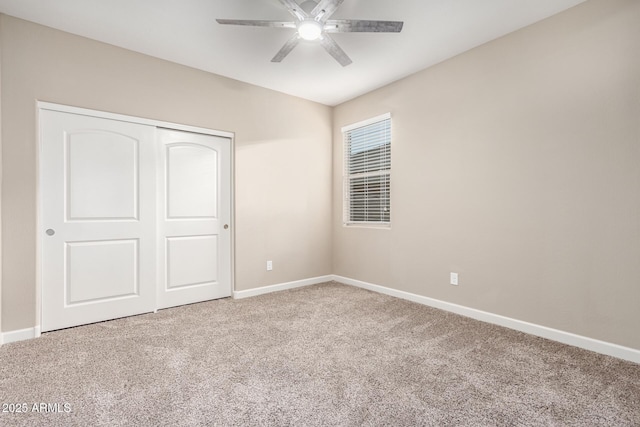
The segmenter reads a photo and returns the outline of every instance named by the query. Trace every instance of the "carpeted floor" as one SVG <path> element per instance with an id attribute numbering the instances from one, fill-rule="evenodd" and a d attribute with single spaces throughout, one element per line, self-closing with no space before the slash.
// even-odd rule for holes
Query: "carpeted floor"
<path id="1" fill-rule="evenodd" d="M 0 425 L 93 426 L 253 425 L 332 426 L 384 425 L 389 426 L 640 426 L 640 365 L 593 353 L 376 293 L 335 283 L 330 283 L 240 300 L 224 299 L 44 334 L 41 338 L 0 346 L 0 403 L 10 410 L 9 404 L 26 403 L 27 413 L 0 412 Z"/>

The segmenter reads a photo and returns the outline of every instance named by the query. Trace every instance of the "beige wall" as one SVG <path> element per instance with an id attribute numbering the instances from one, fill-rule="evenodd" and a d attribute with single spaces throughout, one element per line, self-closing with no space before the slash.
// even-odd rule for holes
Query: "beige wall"
<path id="1" fill-rule="evenodd" d="M 333 266 L 335 274 L 418 294 L 638 349 L 640 346 L 640 113 L 640 0 L 594 0 L 339 106 L 334 109 Z M 390 111 L 393 119 L 392 176 L 392 230 L 344 228 L 341 223 L 342 145 L 339 127 Z M 460 286 L 449 286 L 449 272 L 459 272 Z"/>
<path id="2" fill-rule="evenodd" d="M 146 56 L 6 16 L 0 16 L 2 53 L 1 80 L 3 161 L 2 218 L 3 269 L 2 280 L 2 330 L 9 331 L 35 326 L 36 228 L 36 100 L 40 100 L 227 131 L 236 132 L 236 178 L 236 289 L 240 290 L 329 274 L 331 270 L 330 244 L 331 196 L 331 109 L 325 106 Z M 274 270 L 268 273 L 265 268 L 266 259 L 274 260 Z"/>

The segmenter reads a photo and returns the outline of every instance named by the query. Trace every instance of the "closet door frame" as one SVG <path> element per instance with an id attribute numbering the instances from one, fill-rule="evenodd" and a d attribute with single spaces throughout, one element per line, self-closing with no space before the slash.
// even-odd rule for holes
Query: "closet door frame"
<path id="1" fill-rule="evenodd" d="M 36 157 L 37 184 L 36 193 L 37 200 L 36 249 L 36 325 L 34 332 L 35 337 L 40 337 L 42 325 L 42 288 L 43 284 L 42 269 L 43 254 L 42 249 L 42 241 L 45 236 L 45 231 L 43 227 L 42 196 L 42 178 L 40 169 L 42 146 L 42 138 L 40 134 L 40 112 L 46 110 L 76 114 L 153 126 L 157 128 L 161 128 L 219 137 L 228 138 L 230 146 L 229 152 L 230 176 L 229 188 L 230 206 L 230 219 L 229 224 L 230 230 L 230 292 L 232 296 L 235 289 L 235 196 L 234 170 L 235 162 L 234 156 L 235 150 L 235 133 L 217 130 L 137 117 L 65 105 L 41 101 L 36 101 L 36 121 L 37 125 L 36 134 L 38 139 Z"/>

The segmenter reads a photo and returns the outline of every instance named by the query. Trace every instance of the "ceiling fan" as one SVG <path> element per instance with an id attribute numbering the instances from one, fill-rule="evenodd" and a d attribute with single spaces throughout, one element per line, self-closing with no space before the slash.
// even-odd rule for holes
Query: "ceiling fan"
<path id="1" fill-rule="evenodd" d="M 272 58 L 271 62 L 281 62 L 298 44 L 300 39 L 313 41 L 318 39 L 325 50 L 343 66 L 349 65 L 353 62 L 337 43 L 330 37 L 329 33 L 366 32 L 401 32 L 403 25 L 403 21 L 355 20 L 343 20 L 329 19 L 344 0 L 306 0 L 299 4 L 294 0 L 279 0 L 296 20 L 291 22 L 283 21 L 219 19 L 215 20 L 220 24 L 297 29 L 296 34 L 288 40 L 276 55 Z"/>

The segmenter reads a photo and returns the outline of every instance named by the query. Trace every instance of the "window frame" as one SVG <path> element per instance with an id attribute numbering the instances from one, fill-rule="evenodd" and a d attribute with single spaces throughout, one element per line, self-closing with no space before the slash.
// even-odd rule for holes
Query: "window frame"
<path id="1" fill-rule="evenodd" d="M 391 114 L 390 112 L 355 123 L 345 126 L 341 128 L 343 143 L 343 227 L 376 228 L 391 229 L 391 178 L 392 172 L 391 149 L 393 137 L 392 130 Z M 388 137 L 389 151 L 387 155 L 389 165 L 387 169 L 382 169 L 372 172 L 368 171 L 350 174 L 349 168 L 351 156 L 350 156 L 347 137 L 349 132 L 361 128 L 377 124 L 388 120 Z M 354 178 L 373 177 L 379 176 L 386 176 L 389 184 L 387 195 L 389 214 L 388 221 L 356 221 L 352 220 L 351 203 L 351 182 Z"/>

